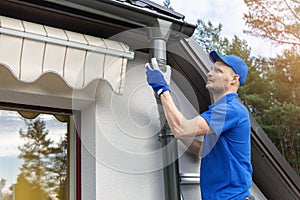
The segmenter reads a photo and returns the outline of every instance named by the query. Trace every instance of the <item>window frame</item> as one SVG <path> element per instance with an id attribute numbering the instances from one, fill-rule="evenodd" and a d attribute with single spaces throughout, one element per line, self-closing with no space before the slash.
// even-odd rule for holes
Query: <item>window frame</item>
<path id="1" fill-rule="evenodd" d="M 78 110 L 74 110 L 48 107 L 32 105 L 18 104 L 14 103 L 0 102 L 0 109 L 14 111 L 19 111 L 17 110 L 24 111 L 39 112 L 45 114 L 56 115 L 54 114 L 68 115 L 70 120 L 68 123 L 67 129 L 69 134 L 71 134 L 71 131 L 74 131 L 74 145 L 73 147 L 75 151 L 74 151 L 76 155 L 74 156 L 75 160 L 74 165 L 74 187 L 73 191 L 70 191 L 70 195 L 72 192 L 75 194 L 76 200 L 81 200 L 81 131 L 80 133 L 81 127 L 81 112 Z M 67 164 L 69 165 L 71 164 L 72 160 Z M 68 150 L 70 147 L 70 145 L 68 145 Z M 68 169 L 68 176 L 70 172 Z M 70 181 L 68 185 L 70 185 Z"/>

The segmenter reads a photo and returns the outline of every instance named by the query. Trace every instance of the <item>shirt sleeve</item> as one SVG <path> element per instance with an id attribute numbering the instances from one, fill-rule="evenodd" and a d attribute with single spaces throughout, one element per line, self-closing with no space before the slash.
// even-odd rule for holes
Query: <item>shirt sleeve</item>
<path id="1" fill-rule="evenodd" d="M 239 118 L 237 113 L 235 110 L 230 104 L 223 103 L 210 107 L 209 110 L 201 114 L 200 116 L 204 118 L 216 134 L 219 135 L 224 132 L 227 131 L 232 128 L 236 125 L 238 124 L 238 118 Z"/>

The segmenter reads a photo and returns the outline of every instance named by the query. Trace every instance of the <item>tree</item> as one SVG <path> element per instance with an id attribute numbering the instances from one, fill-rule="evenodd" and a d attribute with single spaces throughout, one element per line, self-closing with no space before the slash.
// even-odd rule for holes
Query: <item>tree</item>
<path id="1" fill-rule="evenodd" d="M 36 120 L 25 120 L 27 127 L 27 131 L 20 130 L 19 134 L 21 138 L 27 142 L 23 146 L 19 146 L 20 153 L 18 157 L 25 160 L 20 169 L 22 174 L 26 180 L 30 183 L 38 185 L 47 192 L 53 194 L 54 192 L 59 199 L 64 199 L 64 194 L 66 191 L 67 167 L 67 132 L 64 138 L 56 145 L 54 145 L 54 141 L 49 137 L 49 132 L 46 128 L 46 124 L 42 119 L 37 118 Z"/>
<path id="2" fill-rule="evenodd" d="M 3 195 L 2 196 L 2 191 L 6 184 L 6 180 L 2 178 L 1 177 L 0 184 L 0 200 L 1 200 Z"/>
<path id="3" fill-rule="evenodd" d="M 282 1 L 274 0 L 243 0 L 249 9 L 248 14 L 244 14 L 244 18 L 246 23 L 250 28 L 250 30 L 243 31 L 254 36 L 268 39 L 272 41 L 276 44 L 300 45 L 300 0 L 280 0 Z"/>
<path id="4" fill-rule="evenodd" d="M 283 55 L 277 56 L 277 58 L 272 60 L 271 64 L 272 66 L 272 72 L 270 75 L 273 81 L 272 88 L 273 98 L 281 102 L 285 102 L 292 103 L 296 105 L 300 106 L 300 68 L 299 70 L 300 62 L 300 55 L 296 53 L 293 49 L 289 50 L 285 50 Z"/>
<path id="5" fill-rule="evenodd" d="M 21 138 L 22 138 L 27 142 L 23 146 L 19 146 L 20 153 L 18 157 L 24 160 L 24 162 L 21 167 L 21 170 L 25 177 L 26 178 L 35 182 L 37 182 L 44 186 L 47 185 L 46 174 L 50 164 L 49 161 L 49 154 L 51 153 L 48 147 L 54 143 L 50 138 L 47 138 L 48 134 L 48 130 L 46 130 L 46 126 L 45 122 L 39 119 L 32 121 L 33 120 L 26 121 L 27 127 L 27 131 L 20 130 L 19 134 Z"/>
<path id="6" fill-rule="evenodd" d="M 250 29 L 245 32 L 254 36 L 269 40 L 277 45 L 285 45 L 286 49 L 277 57 L 266 62 L 268 67 L 264 73 L 267 78 L 266 82 L 271 85 L 269 99 L 266 100 L 269 102 L 269 107 L 263 109 L 260 114 L 261 124 L 264 129 L 280 151 L 285 157 L 296 171 L 300 175 L 300 162 L 299 158 L 300 150 L 300 124 L 299 120 L 300 100 L 300 71 L 299 67 L 300 63 L 300 0 L 270 0 L 266 1 L 262 0 L 244 0 L 249 9 L 249 13 L 244 15 L 245 20 Z"/>
<path id="7" fill-rule="evenodd" d="M 163 5 L 167 8 L 172 9 L 170 10 L 174 10 L 171 6 L 171 1 L 169 0 L 164 0 Z"/>
<path id="8" fill-rule="evenodd" d="M 67 153 L 67 132 L 62 140 L 58 143 L 57 147 L 52 148 L 52 153 L 51 160 L 53 164 L 51 169 L 52 179 L 54 190 L 57 195 L 57 198 L 62 200 L 63 199 L 67 199 L 67 195 L 66 192 L 68 191 L 67 186 L 67 172 L 68 168 L 67 159 L 68 158 Z"/>
<path id="9" fill-rule="evenodd" d="M 287 102 L 282 103 L 275 100 L 275 101 L 269 108 L 264 110 L 262 121 L 262 127 L 268 134 L 270 138 L 297 173 L 300 174 L 300 130 L 300 107 L 295 105 L 291 103 L 285 103 Z"/>
<path id="10" fill-rule="evenodd" d="M 263 58 L 259 58 L 251 57 L 251 63 L 248 62 L 247 64 L 249 68 L 246 83 L 243 87 L 241 87 L 239 91 L 239 95 L 242 100 L 251 113 L 260 124 L 262 124 L 262 113 L 271 106 L 272 100 L 271 95 L 272 97 L 271 87 L 272 89 L 272 82 L 269 77 L 269 72 L 270 64 L 268 59 Z"/>
<path id="11" fill-rule="evenodd" d="M 227 38 L 223 38 L 221 37 L 222 25 L 220 24 L 216 27 L 214 27 L 212 23 L 209 20 L 207 24 L 205 22 L 198 18 L 197 23 L 197 27 L 194 35 L 193 36 L 194 38 L 199 44 L 206 52 L 210 52 L 212 50 L 216 50 L 221 53 L 224 53 L 224 50 L 227 49 L 228 43 L 229 45 L 229 41 Z"/>
<path id="12" fill-rule="evenodd" d="M 26 175 L 20 173 L 17 179 L 17 183 L 14 186 L 14 200 L 50 200 L 50 198 L 40 185 L 36 182 L 34 181 L 32 182 L 27 180 Z"/>
<path id="13" fill-rule="evenodd" d="M 249 9 L 249 13 L 244 15 L 247 25 L 252 29 L 244 31 L 254 36 L 255 36 L 270 40 L 275 44 L 279 45 L 284 44 L 288 45 L 285 51 L 282 52 L 282 56 L 278 54 L 276 58 L 269 61 L 270 68 L 268 69 L 269 75 L 269 79 L 272 80 L 272 90 L 273 98 L 281 102 L 287 102 L 295 104 L 299 106 L 300 104 L 300 91 L 299 87 L 300 81 L 300 72 L 299 67 L 300 61 L 300 0 L 284 0 L 280 1 L 276 0 L 271 0 L 267 1 L 261 0 L 244 0 Z"/>

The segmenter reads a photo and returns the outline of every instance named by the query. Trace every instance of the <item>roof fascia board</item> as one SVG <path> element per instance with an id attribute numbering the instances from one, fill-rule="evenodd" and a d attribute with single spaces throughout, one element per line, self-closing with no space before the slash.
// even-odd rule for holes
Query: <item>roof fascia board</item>
<path id="1" fill-rule="evenodd" d="M 150 9 L 157 10 L 161 13 L 166 15 L 169 16 L 173 17 L 177 19 L 184 19 L 185 17 L 184 15 L 179 13 L 164 6 L 158 4 L 149 0 L 116 0 L 114 1 L 125 2 L 129 2 L 131 4 L 136 5 L 140 7 L 146 7 Z"/>
<path id="2" fill-rule="evenodd" d="M 197 26 L 186 22 L 152 10 L 147 8 L 143 8 L 132 5 L 128 3 L 124 3 L 116 1 L 102 0 L 101 1 L 95 0 L 4 0 L 0 2 L 0 11 L 4 17 L 5 16 L 37 23 L 43 23 L 50 26 L 87 34 L 99 37 L 107 38 L 124 31 L 140 28 L 152 27 L 155 20 L 160 19 L 167 21 L 172 22 L 172 28 L 173 32 L 170 36 L 170 40 L 174 38 L 176 41 L 180 38 L 187 38 L 192 36 L 196 27 Z"/>
<path id="3" fill-rule="evenodd" d="M 138 26 L 131 24 L 114 20 L 111 20 L 103 16 L 97 16 L 90 13 L 84 12 L 45 2 L 42 0 L 33 1 L 33 0 L 4 0 L 0 2 L 0 11 L 1 15 L 8 17 L 45 25 L 76 32 L 91 35 L 98 37 L 104 38 L 108 38 L 116 34 L 124 31 L 133 29 L 138 28 Z"/>
<path id="4" fill-rule="evenodd" d="M 115 1 L 103 0 L 99 1 L 93 0 L 87 0 L 83 1 L 79 0 L 63 0 L 65 1 L 57 0 L 42 0 L 45 2 L 56 4 L 78 10 L 110 18 L 119 21 L 128 23 L 139 27 L 143 27 L 152 26 L 152 24 L 157 18 L 172 22 L 173 24 L 173 30 L 183 33 L 184 36 L 189 37 L 193 34 L 197 25 L 188 23 L 182 20 L 179 20 L 169 16 L 158 13 L 149 9 L 142 8 L 126 3 Z"/>
<path id="5" fill-rule="evenodd" d="M 101 9 L 97 9 L 97 7 L 101 7 L 101 5 L 93 6 L 94 2 L 92 4 L 88 1 L 78 1 L 78 4 L 76 0 L 75 1 L 65 0 L 64 1 L 58 0 L 44 0 L 44 1 L 56 4 L 74 9 L 79 10 L 90 13 L 102 16 L 124 22 L 129 23 L 134 25 L 135 26 L 142 27 L 146 26 L 144 24 L 138 21 L 129 20 L 123 17 L 119 16 L 112 12 L 110 12 L 110 9 L 106 9 L 106 7 Z M 102 4 L 102 2 L 99 2 L 99 4 Z"/>

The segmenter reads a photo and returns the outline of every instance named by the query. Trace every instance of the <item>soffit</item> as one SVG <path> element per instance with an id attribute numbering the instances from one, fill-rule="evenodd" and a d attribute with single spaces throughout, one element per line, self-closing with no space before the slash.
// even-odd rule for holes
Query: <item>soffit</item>
<path id="1" fill-rule="evenodd" d="M 126 65 L 128 59 L 133 59 L 134 55 L 124 43 L 69 31 L 48 26 L 2 16 L 0 16 L 0 63 L 7 67 L 18 80 L 24 82 L 34 82 L 46 73 L 54 73 L 61 77 L 69 87 L 76 89 L 81 89 L 85 87 L 95 79 L 102 79 L 108 81 L 112 88 L 117 93 L 122 93 L 124 86 Z"/>

